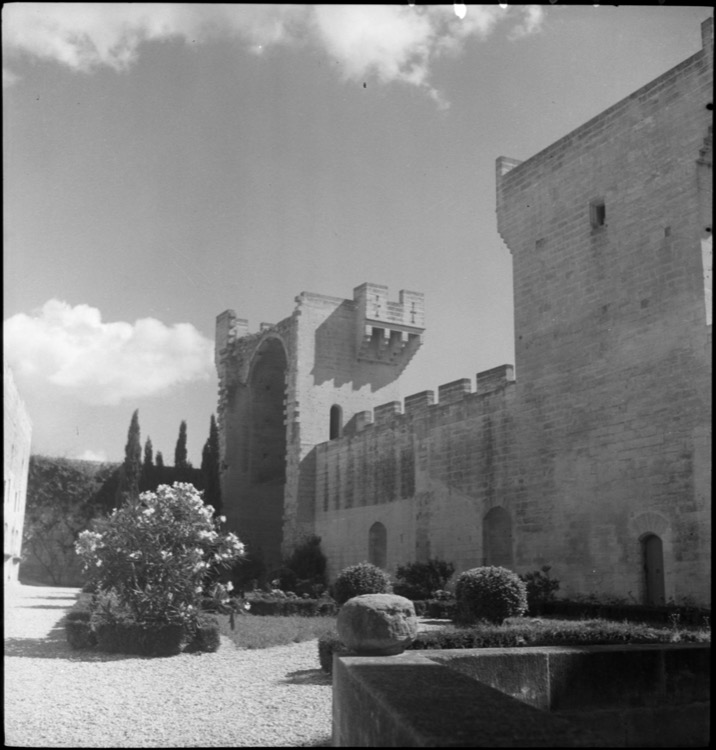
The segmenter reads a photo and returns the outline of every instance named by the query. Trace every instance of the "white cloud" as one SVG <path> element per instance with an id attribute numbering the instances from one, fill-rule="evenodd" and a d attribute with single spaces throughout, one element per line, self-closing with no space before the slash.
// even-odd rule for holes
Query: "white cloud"
<path id="1" fill-rule="evenodd" d="M 469 38 L 485 38 L 501 23 L 506 25 L 511 39 L 540 31 L 544 11 L 538 4 L 502 7 L 495 5 L 468 5 L 463 18 L 458 17 L 452 5 L 400 5 L 370 6 L 211 4 L 73 3 L 16 3 L 6 5 L 3 11 L 3 47 L 10 54 L 24 53 L 62 63 L 74 69 L 87 72 L 99 66 L 109 66 L 119 71 L 127 69 L 136 59 L 142 43 L 153 40 L 181 39 L 188 43 L 203 42 L 213 38 L 236 38 L 257 53 L 278 44 L 315 44 L 337 61 L 344 78 L 356 80 L 372 74 L 382 83 L 397 81 L 421 87 L 437 100 L 442 99 L 428 81 L 432 62 L 443 53 L 459 53 Z"/>
<path id="2" fill-rule="evenodd" d="M 17 376 L 31 386 L 51 384 L 87 403 L 113 405 L 125 400 L 161 394 L 180 384 L 208 379 L 212 370 L 213 343 L 204 337 L 190 324 L 180 323 L 170 327 L 153 318 L 138 319 L 134 324 L 123 322 L 102 323 L 99 309 L 84 305 L 71 306 L 53 298 L 31 316 L 19 313 L 5 321 L 3 327 L 5 357 Z"/>
<path id="3" fill-rule="evenodd" d="M 515 26 L 510 33 L 509 38 L 516 39 L 538 32 L 541 28 L 544 18 L 544 9 L 539 5 L 528 5 L 524 6 L 524 15 L 522 21 Z"/>

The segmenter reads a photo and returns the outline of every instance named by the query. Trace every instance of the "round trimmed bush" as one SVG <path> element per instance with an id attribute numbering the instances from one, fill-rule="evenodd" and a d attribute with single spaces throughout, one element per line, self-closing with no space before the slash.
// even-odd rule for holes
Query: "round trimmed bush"
<path id="1" fill-rule="evenodd" d="M 457 579 L 455 591 L 457 603 L 457 618 L 459 622 L 467 624 L 482 620 L 500 624 L 507 618 L 521 616 L 527 612 L 527 598 L 526 585 L 514 572 L 502 567 L 489 566 L 474 568 L 464 572 Z"/>
<path id="2" fill-rule="evenodd" d="M 340 606 L 353 597 L 366 594 L 391 593 L 391 582 L 387 573 L 380 568 L 368 562 L 364 562 L 347 567 L 341 571 L 337 577 L 333 587 L 334 591 L 334 599 Z"/>

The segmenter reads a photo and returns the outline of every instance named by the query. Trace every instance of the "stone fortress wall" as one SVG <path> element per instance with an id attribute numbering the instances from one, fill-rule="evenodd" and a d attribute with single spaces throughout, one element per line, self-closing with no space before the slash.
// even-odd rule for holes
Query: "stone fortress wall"
<path id="1" fill-rule="evenodd" d="M 390 570 L 403 563 L 437 556 L 455 562 L 458 571 L 482 564 L 505 565 L 521 573 L 550 564 L 565 593 L 615 595 L 652 603 L 682 598 L 710 602 L 711 206 L 713 19 L 702 24 L 703 50 L 525 162 L 501 157 L 497 160 L 497 215 L 499 231 L 514 259 L 516 367 L 505 365 L 477 374 L 474 393 L 470 378 L 450 383 L 399 401 L 399 376 L 420 344 L 425 323 L 422 294 L 404 291 L 391 303 L 384 286 L 363 283 L 351 301 L 302 292 L 291 317 L 254 333 L 229 310 L 217 319 L 217 366 L 220 378 L 219 418 L 224 465 L 223 486 L 227 515 L 239 533 L 273 564 L 308 533 L 320 535 L 332 577 L 344 566 L 367 559 Z"/>

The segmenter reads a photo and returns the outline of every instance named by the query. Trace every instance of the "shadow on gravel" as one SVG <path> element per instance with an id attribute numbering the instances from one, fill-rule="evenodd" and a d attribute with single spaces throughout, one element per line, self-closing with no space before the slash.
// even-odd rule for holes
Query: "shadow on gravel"
<path id="1" fill-rule="evenodd" d="M 282 682 L 287 684 L 302 685 L 332 685 L 332 676 L 325 673 L 320 669 L 311 669 L 309 670 L 300 670 L 288 673 L 286 677 Z"/>
<path id="2" fill-rule="evenodd" d="M 115 661 L 129 659 L 143 659 L 148 657 L 120 654 L 112 654 L 90 650 L 73 650 L 67 642 L 63 620 L 61 625 L 55 626 L 45 638 L 5 638 L 4 643 L 4 652 L 6 657 L 45 658 L 50 659 L 62 659 L 75 662 L 86 662 Z"/>
<path id="3" fill-rule="evenodd" d="M 20 609 L 56 609 L 67 610 L 68 606 L 67 605 L 53 604 L 48 604 L 44 605 L 38 604 L 22 604 L 17 606 Z"/>

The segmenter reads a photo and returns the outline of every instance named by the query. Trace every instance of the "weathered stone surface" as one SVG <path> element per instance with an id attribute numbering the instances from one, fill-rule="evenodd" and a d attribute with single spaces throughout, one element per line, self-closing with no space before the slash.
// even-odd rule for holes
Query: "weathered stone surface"
<path id="1" fill-rule="evenodd" d="M 413 603 L 407 598 L 391 594 L 368 594 L 355 597 L 346 602 L 341 609 L 337 619 L 338 634 L 345 645 L 357 654 L 382 656 L 400 654 L 417 636 L 417 620 Z"/>

